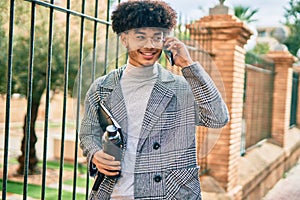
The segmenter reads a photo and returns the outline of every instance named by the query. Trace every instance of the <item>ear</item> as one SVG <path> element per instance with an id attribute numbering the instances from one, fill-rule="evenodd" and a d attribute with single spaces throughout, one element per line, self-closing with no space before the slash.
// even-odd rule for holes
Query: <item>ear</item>
<path id="1" fill-rule="evenodd" d="M 122 45 L 123 44 L 127 49 L 128 45 L 128 34 L 124 33 L 121 33 L 120 37 Z"/>

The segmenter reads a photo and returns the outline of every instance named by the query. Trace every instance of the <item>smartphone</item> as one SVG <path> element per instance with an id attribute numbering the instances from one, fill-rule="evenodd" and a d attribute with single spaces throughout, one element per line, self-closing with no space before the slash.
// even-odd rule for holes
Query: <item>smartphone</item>
<path id="1" fill-rule="evenodd" d="M 171 65 L 171 66 L 175 66 L 174 65 L 173 53 L 169 50 L 164 49 L 164 52 L 167 58 Z"/>

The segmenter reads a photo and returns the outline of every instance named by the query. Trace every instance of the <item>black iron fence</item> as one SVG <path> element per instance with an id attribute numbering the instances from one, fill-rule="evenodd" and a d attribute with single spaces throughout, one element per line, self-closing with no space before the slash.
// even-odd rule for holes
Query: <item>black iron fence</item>
<path id="1" fill-rule="evenodd" d="M 299 99 L 298 101 L 298 96 L 299 90 L 298 92 L 299 84 L 299 73 L 295 72 L 293 72 L 292 87 L 292 91 L 291 106 L 290 121 L 290 125 L 291 127 L 297 125 L 297 115 L 298 105 Z"/>
<path id="2" fill-rule="evenodd" d="M 78 145 L 78 132 L 81 118 L 83 98 L 88 87 L 97 77 L 125 63 L 126 53 L 119 44 L 119 40 L 112 32 L 109 21 L 112 5 L 120 2 L 109 0 L 80 1 L 74 0 L 9 0 L 6 5 L 8 16 L 7 20 L 0 21 L 0 26 L 8 33 L 5 42 L 7 42 L 8 55 L 4 58 L 7 64 L 6 69 L 5 89 L 2 93 L 5 100 L 5 110 L 4 125 L 0 127 L 4 135 L 3 146 L 0 153 L 3 159 L 1 184 L 2 190 L 2 200 L 10 199 L 11 194 L 19 194 L 25 199 L 32 197 L 38 199 L 86 199 L 93 181 L 89 179 Z M 211 60 L 207 52 L 211 51 L 209 30 L 199 30 L 199 36 L 197 40 L 191 40 L 190 31 L 180 24 L 174 34 L 187 43 L 194 59 L 202 62 L 207 66 L 206 70 L 214 76 L 215 71 L 211 67 Z M 23 114 L 21 111 L 13 112 L 16 93 L 21 98 L 19 108 L 26 107 L 24 119 L 15 122 L 13 119 Z M 51 101 L 57 94 L 61 94 L 59 116 L 52 117 L 55 107 Z M 198 144 L 202 145 L 205 141 L 206 130 L 200 129 L 198 133 Z M 199 164 L 206 170 L 205 154 L 199 157 Z M 52 150 L 58 152 L 58 160 L 53 160 L 53 154 Z M 220 80 L 218 74 L 215 80 Z M 166 62 L 163 58 L 160 62 Z M 15 150 L 21 147 L 21 151 Z"/>
<path id="3" fill-rule="evenodd" d="M 100 70 L 105 74 L 107 69 L 103 63 L 107 63 L 109 34 L 111 34 L 109 16 L 111 1 L 75 1 L 67 0 L 63 1 L 17 0 L 10 0 L 9 5 L 9 28 L 8 47 L 5 127 L 5 139 L 3 153 L 2 199 L 10 199 L 8 193 L 20 193 L 26 199 L 32 195 L 32 179 L 39 179 L 40 181 L 34 185 L 40 185 L 38 199 L 80 199 L 87 198 L 85 191 L 82 196 L 77 192 L 79 178 L 85 182 L 82 187 L 89 191 L 89 176 L 80 177 L 78 168 L 80 164 L 78 152 L 78 133 L 80 121 L 80 115 L 82 83 L 90 84 L 92 80 L 83 80 L 83 70 L 86 56 L 93 56 L 85 62 L 90 65 L 90 77 L 94 79 L 101 64 Z M 50 189 L 46 181 L 54 176 L 49 174 L 50 164 L 48 156 L 50 148 L 49 142 L 52 138 L 52 130 L 50 116 L 50 104 L 52 91 L 58 91 L 62 91 L 63 96 L 60 129 L 60 159 L 56 164 L 59 174 L 55 174 L 56 178 L 55 197 L 49 193 Z M 10 140 L 12 124 L 10 120 L 15 113 L 11 113 L 12 94 L 17 92 L 26 97 L 27 105 L 22 144 L 12 144 Z M 72 135 L 74 142 L 74 153 L 72 166 L 73 176 L 69 177 L 72 182 L 72 190 L 67 194 L 64 188 L 64 178 L 66 174 L 65 147 L 67 135 Z M 18 159 L 19 169 L 9 167 L 11 164 L 9 154 L 12 145 L 21 145 L 21 153 Z M 36 126 L 38 111 L 43 94 L 45 94 L 44 122 L 42 130 L 36 132 Z M 68 130 L 67 105 L 72 103 L 71 96 L 78 95 L 73 106 L 75 117 L 70 131 Z M 15 184 L 7 178 L 13 173 L 20 175 L 23 180 L 18 179 L 22 184 L 22 191 L 14 191 Z M 42 149 L 36 146 L 37 139 L 43 140 Z M 101 56 L 97 57 L 98 44 L 102 46 Z M 71 91 L 76 82 L 76 92 Z M 33 176 L 40 173 L 39 178 Z M 40 164 L 38 157 L 42 158 Z M 19 52 L 26 52 L 24 55 Z M 13 168 L 14 172 L 10 172 Z"/>

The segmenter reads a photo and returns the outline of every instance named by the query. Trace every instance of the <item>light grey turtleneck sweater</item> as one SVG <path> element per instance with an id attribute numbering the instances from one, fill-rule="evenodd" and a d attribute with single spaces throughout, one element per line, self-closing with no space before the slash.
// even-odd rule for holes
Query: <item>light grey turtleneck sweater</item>
<path id="1" fill-rule="evenodd" d="M 136 155 L 136 151 L 143 120 L 147 104 L 151 93 L 158 76 L 157 67 L 156 63 L 152 66 L 146 67 L 135 67 L 127 63 L 127 66 L 123 74 L 120 82 L 125 102 L 127 112 L 128 122 L 128 131 L 127 148 L 125 152 L 124 158 L 121 164 L 122 169 L 121 176 L 115 186 L 112 195 L 112 200 L 121 200 L 134 199 L 134 171 Z"/>

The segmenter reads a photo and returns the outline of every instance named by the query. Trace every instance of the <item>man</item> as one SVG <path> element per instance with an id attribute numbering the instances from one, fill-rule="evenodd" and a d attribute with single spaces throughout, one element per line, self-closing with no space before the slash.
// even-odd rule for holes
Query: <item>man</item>
<path id="1" fill-rule="evenodd" d="M 169 5 L 162 1 L 127 1 L 119 4 L 112 14 L 112 28 L 120 37 L 122 44 L 127 48 L 128 54 L 127 64 L 119 69 L 114 70 L 105 76 L 98 78 L 92 85 L 87 93 L 85 103 L 85 114 L 81 124 L 80 143 L 84 154 L 87 158 L 91 177 L 98 171 L 105 175 L 98 189 L 90 193 L 90 199 L 116 199 L 120 200 L 133 199 L 201 199 L 201 194 L 198 170 L 196 159 L 195 126 L 199 125 L 214 128 L 219 128 L 225 125 L 229 120 L 227 108 L 214 84 L 200 64 L 192 60 L 184 44 L 176 38 L 167 36 L 176 24 L 176 13 Z M 104 104 L 121 126 L 124 140 L 123 157 L 121 162 L 115 161 L 113 157 L 103 152 L 101 141 L 103 133 L 99 123 L 98 113 L 100 101 Z M 174 75 L 157 63 L 163 49 L 171 52 L 175 65 L 181 68 L 183 76 Z M 119 174 L 118 170 L 122 170 L 119 178 L 111 178 Z"/>

